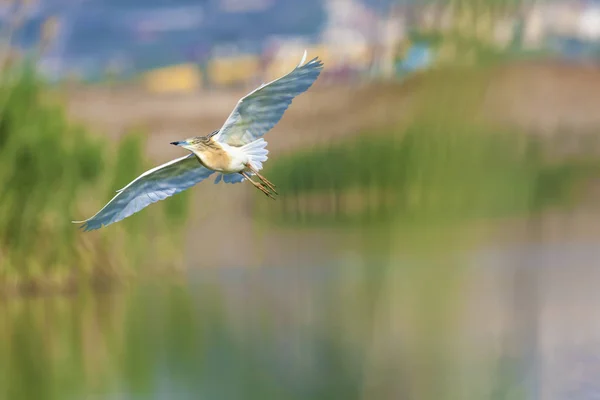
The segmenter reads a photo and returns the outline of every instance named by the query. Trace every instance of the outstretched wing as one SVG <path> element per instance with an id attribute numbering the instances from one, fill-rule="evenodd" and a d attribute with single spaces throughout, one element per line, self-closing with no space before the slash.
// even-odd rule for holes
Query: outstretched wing
<path id="1" fill-rule="evenodd" d="M 94 230 L 119 221 L 141 210 L 151 204 L 164 199 L 189 188 L 209 177 L 214 171 L 206 168 L 200 164 L 192 153 L 184 157 L 179 158 L 147 171 L 118 192 L 96 215 L 84 221 L 72 221 L 76 223 L 83 223 L 82 228 L 86 231 Z"/>
<path id="2" fill-rule="evenodd" d="M 215 136 L 215 140 L 234 146 L 241 146 L 249 143 L 261 137 L 277 124 L 295 97 L 309 89 L 318 77 L 323 67 L 322 62 L 316 57 L 304 65 L 307 55 L 306 50 L 301 62 L 293 71 L 282 77 L 267 84 L 262 85 L 241 99 L 237 104 L 223 126 Z"/>

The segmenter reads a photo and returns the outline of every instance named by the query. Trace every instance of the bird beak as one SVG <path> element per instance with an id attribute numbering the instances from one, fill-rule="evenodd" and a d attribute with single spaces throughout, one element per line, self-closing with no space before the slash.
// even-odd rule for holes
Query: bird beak
<path id="1" fill-rule="evenodd" d="M 182 146 L 187 144 L 187 141 L 176 141 L 174 142 L 169 143 L 176 146 Z"/>

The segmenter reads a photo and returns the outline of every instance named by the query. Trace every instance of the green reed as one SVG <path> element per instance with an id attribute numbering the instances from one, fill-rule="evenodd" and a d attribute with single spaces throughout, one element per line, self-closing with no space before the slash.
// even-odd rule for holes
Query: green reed
<path id="1" fill-rule="evenodd" d="M 144 137 L 139 133 L 126 134 L 116 145 L 98 135 L 91 134 L 84 128 L 68 121 L 62 103 L 52 96 L 45 84 L 38 79 L 31 68 L 21 66 L 5 71 L 0 86 L 0 181 L 4 190 L 0 194 L 0 287 L 9 288 L 67 287 L 89 278 L 136 270 L 135 266 L 157 256 L 155 240 L 168 241 L 162 230 L 151 228 L 165 221 L 181 221 L 181 214 L 185 214 L 185 196 L 181 196 L 131 219 L 124 224 L 107 227 L 104 231 L 84 233 L 70 221 L 88 218 L 100 209 L 119 189 L 150 165 L 143 156 Z M 178 232 L 176 225 L 171 223 L 169 234 Z"/>
<path id="2" fill-rule="evenodd" d="M 551 205 L 567 205 L 577 194 L 581 183 L 600 173 L 600 164 L 593 154 L 579 154 L 558 159 L 554 154 L 561 145 L 554 137 L 542 138 L 506 124 L 494 123 L 484 117 L 481 106 L 486 100 L 488 86 L 493 78 L 494 67 L 479 68 L 449 68 L 428 72 L 404 85 L 390 88 L 400 94 L 410 92 L 412 101 L 405 122 L 385 129 L 363 131 L 353 137 L 279 156 L 266 165 L 265 173 L 278 187 L 282 196 L 280 201 L 269 205 L 267 213 L 265 204 L 257 203 L 258 211 L 268 219 L 298 223 L 385 223 L 395 220 L 440 221 L 512 216 L 535 211 Z"/>

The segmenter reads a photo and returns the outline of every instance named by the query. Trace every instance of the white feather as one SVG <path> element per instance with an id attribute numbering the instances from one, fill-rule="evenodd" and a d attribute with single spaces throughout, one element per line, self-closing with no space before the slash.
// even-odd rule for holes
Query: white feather
<path id="1" fill-rule="evenodd" d="M 154 168 L 144 173 L 123 188 L 97 213 L 92 217 L 84 221 L 73 221 L 73 223 L 83 223 L 82 228 L 86 231 L 97 229 L 119 221 L 137 212 L 151 204 L 164 199 L 189 188 L 207 178 L 214 172 L 202 166 L 193 154 L 176 159 Z"/>
<path id="2" fill-rule="evenodd" d="M 221 144 L 223 148 L 227 151 L 232 158 L 232 173 L 222 173 L 217 176 L 214 183 L 218 183 L 222 180 L 226 183 L 238 183 L 243 181 L 245 179 L 238 172 L 242 171 L 246 169 L 245 164 L 249 162 L 251 166 L 258 171 L 263 168 L 263 163 L 267 161 L 269 152 L 266 148 L 268 143 L 262 138 L 241 147 L 236 147 L 225 144 Z M 254 173 L 248 172 L 252 175 Z"/>
<path id="3" fill-rule="evenodd" d="M 257 140 L 273 128 L 280 120 L 294 98 L 309 89 L 319 76 L 323 65 L 317 57 L 304 64 L 307 54 L 306 49 L 299 65 L 289 73 L 283 76 L 257 88 L 238 101 L 236 106 L 214 139 L 222 143 L 226 143 L 233 146 L 242 146 Z"/>

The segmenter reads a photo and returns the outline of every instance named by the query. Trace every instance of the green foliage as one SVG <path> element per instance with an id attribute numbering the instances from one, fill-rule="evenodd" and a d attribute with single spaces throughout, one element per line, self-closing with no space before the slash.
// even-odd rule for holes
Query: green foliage
<path id="1" fill-rule="evenodd" d="M 580 159 L 551 160 L 551 138 L 536 137 L 513 127 L 490 122 L 489 114 L 482 111 L 482 104 L 489 100 L 489 86 L 493 79 L 495 68 L 491 65 L 471 67 L 447 67 L 425 72 L 399 88 L 410 90 L 410 106 L 402 109 L 406 115 L 401 125 L 378 131 L 368 130 L 355 137 L 338 141 L 322 147 L 307 149 L 274 159 L 266 165 L 265 174 L 278 186 L 282 200 L 270 206 L 264 216 L 294 223 L 371 224 L 388 223 L 397 219 L 438 222 L 509 216 L 537 211 L 549 205 L 567 204 L 576 192 L 577 184 L 600 173 L 600 167 L 594 159 L 584 163 Z M 258 202 L 257 207 L 268 207 Z"/>
<path id="2" fill-rule="evenodd" d="M 552 166 L 547 164 L 537 142 L 520 132 L 513 132 L 487 126 L 446 121 L 443 125 L 439 120 L 422 118 L 417 120 L 406 128 L 382 132 L 368 132 L 358 137 L 320 148 L 307 150 L 276 159 L 268 165 L 265 174 L 277 184 L 282 196 L 279 212 L 266 212 L 288 221 L 341 222 L 364 222 L 375 223 L 393 218 L 438 221 L 471 218 L 508 216 L 538 210 L 551 204 L 563 203 L 571 196 L 575 183 L 598 172 L 598 165 L 585 164 L 578 167 L 574 164 Z M 302 197 L 322 204 L 313 211 L 301 201 Z M 326 211 L 323 205 L 331 202 L 338 204 Z M 349 202 L 361 203 L 355 207 L 344 207 Z"/>
<path id="3" fill-rule="evenodd" d="M 109 227 L 110 232 L 83 233 L 70 221 L 91 216 L 115 194 L 115 190 L 124 186 L 148 166 L 143 156 L 143 136 L 139 133 L 126 134 L 119 144 L 115 158 L 106 139 L 89 134 L 83 127 L 73 125 L 67 119 L 62 106 L 28 68 L 6 71 L 0 84 L 0 185 L 4 188 L 0 194 L 0 287 L 9 284 L 14 287 L 54 285 L 63 286 L 69 281 L 114 270 L 135 260 L 135 254 L 143 253 L 150 257 L 153 252 L 148 250 L 147 235 L 151 222 L 160 224 L 170 217 L 181 221 L 186 202 L 178 201 L 167 209 L 157 206 L 159 210 L 133 217 L 120 226 Z M 136 243 L 119 239 L 124 233 L 123 229 L 136 238 Z M 154 236 L 169 235 L 168 231 Z"/>

